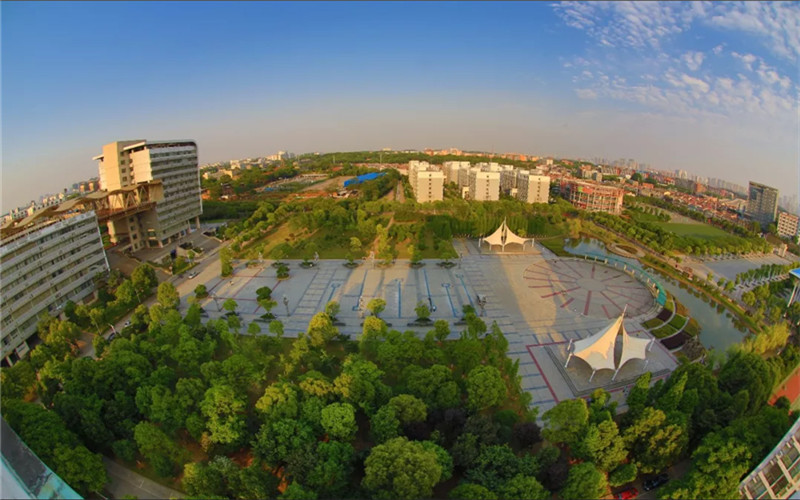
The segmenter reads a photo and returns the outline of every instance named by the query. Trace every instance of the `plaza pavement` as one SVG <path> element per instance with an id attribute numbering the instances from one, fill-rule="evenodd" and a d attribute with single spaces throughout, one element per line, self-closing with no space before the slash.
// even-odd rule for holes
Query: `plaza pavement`
<path id="1" fill-rule="evenodd" d="M 243 325 L 242 332 L 264 312 L 256 301 L 256 289 L 269 286 L 278 305 L 271 311 L 283 322 L 286 336 L 295 336 L 306 329 L 311 318 L 333 299 L 341 305 L 339 331 L 356 339 L 361 331 L 362 313 L 357 306 L 362 297 L 364 304 L 376 296 L 386 300 L 386 309 L 380 316 L 396 330 L 412 330 L 424 336 L 428 328 L 406 326 L 416 318 L 414 309 L 420 301 L 433 305 L 431 320 L 444 319 L 451 324 L 451 338 L 457 338 L 464 328 L 452 325 L 461 318 L 463 305 L 472 304 L 480 314 L 477 297 L 482 294 L 487 300 L 483 318 L 489 328 L 495 320 L 509 341 L 508 357 L 518 360 L 523 389 L 531 393 L 540 415 L 563 399 L 586 397 L 594 387 L 605 386 L 622 405 L 628 388 L 642 372 L 644 361 L 632 360 L 623 367 L 614 383 L 610 383 L 611 372 L 600 371 L 589 385 L 590 368 L 580 359 L 572 359 L 568 370 L 563 370 L 563 353 L 569 341 L 581 339 L 602 329 L 627 306 L 625 325 L 628 332 L 647 337 L 640 323 L 659 311 L 649 290 L 621 270 L 576 258 L 558 259 L 541 246 L 523 252 L 503 254 L 481 252 L 474 240 L 455 240 L 453 244 L 462 257 L 453 261 L 457 265 L 449 269 L 436 266 L 437 260 L 427 260 L 422 268 L 412 270 L 407 260 L 399 260 L 385 269 L 368 261 L 353 269 L 345 268 L 343 260 L 320 260 L 314 268 L 302 269 L 297 260 L 288 260 L 291 278 L 279 281 L 270 260 L 248 268 L 243 261 L 235 266 L 234 276 L 225 279 L 219 278 L 219 265 L 208 265 L 193 281 L 181 283 L 182 308 L 188 307 L 187 298 L 197 284 L 204 283 L 211 295 L 200 303 L 211 318 L 222 317 L 221 306 L 228 297 L 236 300 Z M 648 357 L 648 370 L 660 378 L 666 376 L 677 364 L 676 359 L 656 341 Z M 268 323 L 259 323 L 263 332 L 267 332 Z M 288 314 L 283 302 L 284 296 L 288 302 Z"/>

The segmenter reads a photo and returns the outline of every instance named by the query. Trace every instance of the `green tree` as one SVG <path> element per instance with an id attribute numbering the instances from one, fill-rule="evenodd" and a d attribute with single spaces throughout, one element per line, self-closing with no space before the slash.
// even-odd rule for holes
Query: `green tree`
<path id="1" fill-rule="evenodd" d="M 566 484 L 559 494 L 562 499 L 569 500 L 596 499 L 602 498 L 606 495 L 608 488 L 608 483 L 603 473 L 591 462 L 586 462 L 571 467 L 569 471 Z"/>
<path id="2" fill-rule="evenodd" d="M 357 431 L 357 426 L 355 416 L 355 410 L 352 405 L 345 403 L 333 403 L 322 409 L 321 416 L 321 423 L 326 432 L 333 438 L 345 441 L 351 440 Z"/>
<path id="3" fill-rule="evenodd" d="M 736 498 L 740 497 L 738 487 L 741 479 L 751 468 L 750 460 L 752 456 L 746 445 L 733 438 L 724 438 L 717 434 L 713 433 L 707 436 L 692 455 L 692 467 L 687 475 L 680 480 L 665 486 L 659 497 L 664 498 L 698 499 L 707 498 Z"/>
<path id="4" fill-rule="evenodd" d="M 623 440 L 619 433 L 616 423 L 612 420 L 606 420 L 597 424 L 589 424 L 582 438 L 577 444 L 574 451 L 575 455 L 595 463 L 601 471 L 610 471 L 625 460 L 628 454 Z"/>
<path id="5" fill-rule="evenodd" d="M 390 399 L 387 405 L 392 408 L 401 425 L 408 424 L 414 422 L 421 422 L 426 420 L 427 416 L 427 407 L 423 401 L 409 394 L 401 394 Z"/>
<path id="6" fill-rule="evenodd" d="M 505 399 L 507 395 L 507 389 L 505 383 L 499 370 L 492 366 L 478 366 L 469 372 L 466 382 L 469 406 L 476 410 L 481 410 L 501 404 Z"/>
<path id="7" fill-rule="evenodd" d="M 357 256 L 361 252 L 362 246 L 361 240 L 359 238 L 355 237 L 351 237 L 349 241 L 350 250 L 352 254 Z"/>
<path id="8" fill-rule="evenodd" d="M 317 347 L 321 347 L 338 335 L 339 332 L 333 324 L 331 316 L 324 312 L 319 312 L 312 317 L 308 326 L 308 335 L 312 346 Z"/>
<path id="9" fill-rule="evenodd" d="M 400 433 L 400 421 L 397 416 L 395 410 L 390 405 L 385 405 L 379 409 L 370 419 L 370 428 L 372 436 L 375 442 L 380 443 L 385 442 L 391 439 L 398 437 Z"/>
<path id="10" fill-rule="evenodd" d="M 436 452 L 425 449 L 422 445 L 416 442 L 411 442 L 402 437 L 398 437 L 376 446 L 371 451 L 364 464 L 364 478 L 361 485 L 376 496 L 408 499 L 425 498 L 431 496 L 435 485 L 440 481 L 442 469 L 437 460 Z"/>
<path id="11" fill-rule="evenodd" d="M 299 409 L 297 390 L 293 384 L 286 382 L 276 382 L 266 388 L 264 393 L 261 398 L 257 401 L 255 407 L 262 415 L 265 421 L 272 421 L 284 418 L 288 418 L 292 419 L 297 417 Z"/>
<path id="12" fill-rule="evenodd" d="M 125 279 L 117 288 L 114 293 L 117 302 L 126 308 L 131 306 L 137 303 L 137 292 L 131 280 Z"/>
<path id="13" fill-rule="evenodd" d="M 312 428 L 305 421 L 294 419 L 281 419 L 276 421 L 267 423 L 261 426 L 253 443 L 253 449 L 256 455 L 265 460 L 269 465 L 276 467 L 286 462 L 287 458 L 293 454 L 310 446 L 317 440 Z"/>
<path id="14" fill-rule="evenodd" d="M 771 392 L 775 382 L 774 377 L 766 361 L 760 356 L 756 354 L 739 350 L 730 356 L 719 372 L 718 380 L 719 388 L 734 396 L 740 392 L 745 399 L 746 411 L 750 414 L 756 413 L 766 402 Z"/>
<path id="15" fill-rule="evenodd" d="M 386 301 L 380 298 L 376 298 L 369 301 L 366 308 L 370 311 L 373 316 L 379 317 L 380 313 L 384 311 L 386 306 Z"/>
<path id="16" fill-rule="evenodd" d="M 158 286 L 157 293 L 157 302 L 163 307 L 169 309 L 177 309 L 180 302 L 180 297 L 174 285 L 169 282 L 163 282 Z"/>
<path id="17" fill-rule="evenodd" d="M 221 497 L 225 495 L 226 491 L 223 475 L 217 470 L 202 463 L 188 463 L 184 465 L 184 471 L 182 479 L 183 490 L 191 497 L 200 497 L 204 498 Z"/>
<path id="18" fill-rule="evenodd" d="M 92 453 L 84 446 L 71 447 L 60 445 L 54 451 L 54 469 L 61 478 L 76 490 L 85 494 L 89 492 L 101 492 L 109 480 L 100 455 Z"/>
<path id="19" fill-rule="evenodd" d="M 518 474 L 505 483 L 499 490 L 499 494 L 501 498 L 511 500 L 546 500 L 551 497 L 551 493 L 541 485 L 535 477 Z"/>
<path id="20" fill-rule="evenodd" d="M 493 491 L 499 491 L 504 484 L 516 475 L 521 473 L 521 462 L 507 445 L 495 445 L 485 447 L 481 449 L 477 457 L 470 466 L 465 475 L 467 481 L 483 485 Z"/>
<path id="21" fill-rule="evenodd" d="M 631 454 L 632 460 L 636 465 L 639 471 L 647 474 L 660 472 L 677 461 L 688 445 L 688 435 L 681 423 L 667 423 L 667 417 L 663 411 L 647 406 L 636 421 L 623 432 L 623 439 Z"/>
<path id="22" fill-rule="evenodd" d="M 152 266 L 146 263 L 143 263 L 136 267 L 131 275 L 131 280 L 135 289 L 139 294 L 138 298 L 141 300 L 150 295 L 152 289 L 158 285 L 158 282 L 155 270 Z"/>
<path id="23" fill-rule="evenodd" d="M 431 313 L 430 309 L 426 303 L 420 300 L 415 308 L 415 312 L 419 320 L 425 320 L 429 319 Z"/>
<path id="24" fill-rule="evenodd" d="M 220 260 L 221 268 L 221 274 L 222 278 L 231 276 L 233 272 L 232 260 L 233 256 L 232 252 L 230 248 L 226 246 L 219 251 Z"/>
<path id="25" fill-rule="evenodd" d="M 583 436 L 588 420 L 589 414 L 586 401 L 580 398 L 578 399 L 564 400 L 543 414 L 542 418 L 545 424 L 542 434 L 547 440 L 556 443 L 563 443 L 570 444 L 575 443 Z"/>
<path id="26" fill-rule="evenodd" d="M 137 424 L 134 429 L 134 438 L 140 452 L 150 463 L 158 474 L 162 477 L 167 477 L 173 474 L 176 467 L 180 464 L 182 457 L 182 451 L 169 436 L 168 436 L 158 427 L 146 421 L 142 421 Z"/>
<path id="27" fill-rule="evenodd" d="M 207 420 L 207 427 L 210 432 L 209 438 L 211 442 L 222 444 L 239 444 L 246 436 L 246 425 L 244 412 L 246 407 L 246 400 L 229 385 L 220 384 L 211 387 L 206 392 L 200 407 Z"/>
<path id="28" fill-rule="evenodd" d="M 207 297 L 208 295 L 207 287 L 203 284 L 199 284 L 194 290 L 195 296 L 198 300 Z"/>
<path id="29" fill-rule="evenodd" d="M 465 499 L 476 500 L 497 500 L 498 496 L 493 492 L 484 486 L 478 484 L 468 483 L 462 483 L 452 490 L 449 495 L 449 498 L 453 500 L 461 500 Z"/>
<path id="30" fill-rule="evenodd" d="M 228 312 L 229 313 L 234 313 L 238 307 L 238 306 L 237 302 L 233 299 L 231 298 L 227 298 L 223 303 L 223 304 L 222 308 Z"/>
<path id="31" fill-rule="evenodd" d="M 332 321 L 336 321 L 337 316 L 341 309 L 339 303 L 336 301 L 329 301 L 325 307 L 325 312 L 329 317 Z"/>
<path id="32" fill-rule="evenodd" d="M 248 326 L 248 334 L 255 336 L 261 333 L 261 329 L 257 322 L 251 322 Z"/>
<path id="33" fill-rule="evenodd" d="M 317 493 L 306 489 L 296 482 L 292 482 L 278 498 L 280 500 L 317 500 Z"/>
<path id="34" fill-rule="evenodd" d="M 632 463 L 626 463 L 628 464 L 621 465 L 616 468 L 609 474 L 608 479 L 609 485 L 613 487 L 617 487 L 634 481 L 638 475 L 638 471 L 636 465 Z"/>
<path id="35" fill-rule="evenodd" d="M 317 446 L 315 454 L 316 459 L 314 464 L 304 475 L 304 484 L 313 489 L 323 498 L 341 498 L 349 484 L 351 475 L 353 474 L 356 455 L 355 450 L 351 444 L 338 441 L 322 442 Z"/>

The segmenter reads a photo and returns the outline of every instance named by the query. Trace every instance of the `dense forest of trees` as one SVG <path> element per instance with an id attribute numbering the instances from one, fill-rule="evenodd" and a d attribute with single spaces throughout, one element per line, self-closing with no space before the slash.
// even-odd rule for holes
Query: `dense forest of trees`
<path id="1" fill-rule="evenodd" d="M 459 340 L 447 340 L 451 327 L 440 319 L 424 337 L 389 329 L 376 315 L 367 317 L 358 340 L 341 336 L 328 313 L 318 313 L 298 339 L 284 339 L 279 335 L 243 334 L 237 317 L 202 322 L 197 304 L 181 316 L 169 286 L 158 292 L 158 306 L 135 313 L 131 326 L 96 358 L 74 358 L 74 350 L 53 348 L 70 340 L 54 335 L 45 346 L 46 356 L 38 355 L 2 371 L 4 417 L 40 456 L 82 493 L 99 490 L 106 479 L 97 452 L 128 462 L 145 461 L 159 476 L 180 479 L 180 486 L 190 497 L 215 498 L 466 498 L 548 498 L 554 493 L 563 498 L 597 498 L 643 474 L 661 472 L 685 457 L 693 458 L 690 474 L 662 489 L 662 498 L 725 498 L 734 495 L 739 478 L 760 460 L 789 427 L 791 420 L 785 401 L 774 407 L 765 404 L 776 382 L 797 359 L 796 351 L 765 361 L 761 356 L 739 350 L 717 370 L 698 364 L 682 364 L 669 379 L 651 386 L 649 373 L 642 375 L 628 396 L 629 411 L 619 417 L 607 391 L 596 390 L 589 399 L 564 400 L 543 415 L 544 429 L 536 425 L 536 413 L 527 409 L 531 397 L 520 389 L 517 363 L 506 358 L 508 343 L 497 325 L 488 326 L 467 307 L 465 328 Z M 78 328 L 66 321 L 53 320 L 48 323 L 53 332 Z M 22 401 L 37 396 L 41 404 Z"/>

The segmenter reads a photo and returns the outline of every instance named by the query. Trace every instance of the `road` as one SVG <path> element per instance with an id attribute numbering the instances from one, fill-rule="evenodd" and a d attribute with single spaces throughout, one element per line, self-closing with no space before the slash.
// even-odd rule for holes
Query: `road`
<path id="1" fill-rule="evenodd" d="M 104 464 L 108 473 L 110 481 L 105 489 L 115 498 L 121 498 L 126 495 L 132 495 L 140 499 L 173 499 L 184 498 L 185 494 L 161 485 L 130 470 L 103 456 Z"/>

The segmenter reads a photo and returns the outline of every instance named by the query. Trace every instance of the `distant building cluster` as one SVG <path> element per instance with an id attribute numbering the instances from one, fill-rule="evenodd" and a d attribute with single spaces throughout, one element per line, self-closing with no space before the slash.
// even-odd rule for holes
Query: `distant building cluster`
<path id="1" fill-rule="evenodd" d="M 478 201 L 499 201 L 501 191 L 528 203 L 547 203 L 549 199 L 550 178 L 539 171 L 533 171 L 522 169 L 509 165 L 481 162 L 474 165 L 467 161 L 445 161 L 441 166 L 432 165 L 425 161 L 411 160 L 408 165 L 409 183 L 418 201 L 421 202 L 443 200 L 444 183 L 457 185 L 462 198 Z"/>

